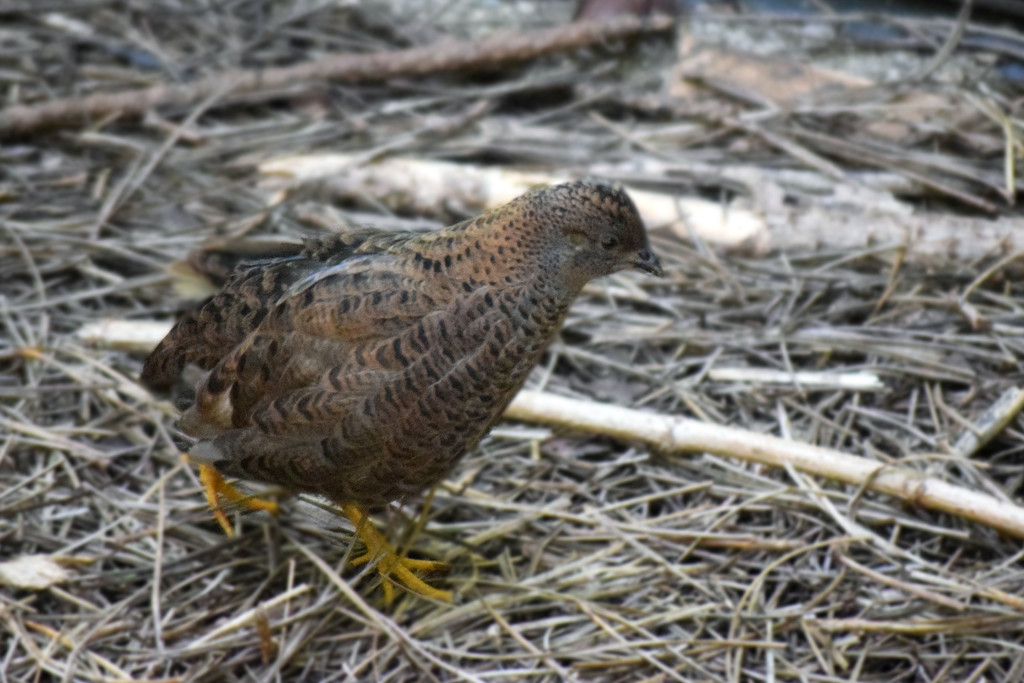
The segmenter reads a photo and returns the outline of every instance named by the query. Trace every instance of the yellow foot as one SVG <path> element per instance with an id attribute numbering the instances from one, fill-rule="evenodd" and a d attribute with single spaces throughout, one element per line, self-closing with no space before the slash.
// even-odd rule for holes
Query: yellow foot
<path id="1" fill-rule="evenodd" d="M 448 571 L 449 567 L 446 563 L 428 560 L 420 560 L 399 556 L 383 535 L 374 527 L 363 510 L 357 505 L 349 503 L 341 506 L 343 513 L 355 524 L 357 534 L 368 548 L 364 554 L 352 560 L 349 564 L 356 566 L 369 562 L 376 562 L 376 568 L 382 577 L 386 603 L 390 604 L 394 598 L 394 586 L 392 582 L 397 582 L 413 593 L 427 598 L 452 603 L 452 595 L 450 591 L 437 589 L 427 584 L 412 572 Z"/>
<path id="2" fill-rule="evenodd" d="M 210 465 L 199 465 L 199 478 L 204 488 L 206 497 L 215 518 L 227 536 L 234 536 L 233 528 L 219 501 L 219 496 L 223 497 L 228 503 L 241 505 L 251 510 L 264 511 L 277 515 L 279 508 L 277 503 L 256 498 L 242 493 L 224 479 L 223 475 L 214 467 Z"/>

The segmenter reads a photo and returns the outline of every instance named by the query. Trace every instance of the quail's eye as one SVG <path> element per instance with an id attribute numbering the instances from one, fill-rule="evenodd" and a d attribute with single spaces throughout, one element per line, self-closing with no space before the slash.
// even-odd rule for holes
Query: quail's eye
<path id="1" fill-rule="evenodd" d="M 613 235 L 609 235 L 604 238 L 601 243 L 601 246 L 606 249 L 613 249 L 619 245 L 619 238 Z"/>
<path id="2" fill-rule="evenodd" d="M 575 246 L 581 247 L 586 245 L 589 241 L 587 235 L 581 232 L 570 232 L 568 235 L 569 241 Z"/>

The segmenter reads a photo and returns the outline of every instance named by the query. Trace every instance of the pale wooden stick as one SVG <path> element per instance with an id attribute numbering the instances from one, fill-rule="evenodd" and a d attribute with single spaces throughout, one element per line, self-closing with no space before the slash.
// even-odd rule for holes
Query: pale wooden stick
<path id="1" fill-rule="evenodd" d="M 790 372 L 768 368 L 723 368 L 709 369 L 708 379 L 720 382 L 738 382 L 780 385 L 794 385 L 804 388 L 820 390 L 843 389 L 857 391 L 883 391 L 886 387 L 878 374 L 866 371 L 842 372 L 818 371 L 800 371 Z"/>
<path id="2" fill-rule="evenodd" d="M 467 213 L 475 213 L 505 204 L 535 186 L 566 182 L 575 176 L 562 173 L 525 172 L 512 169 L 407 157 L 393 157 L 371 160 L 364 154 L 332 152 L 312 152 L 269 159 L 259 164 L 267 205 L 275 205 L 284 201 L 290 192 L 307 184 L 325 182 L 338 196 L 360 201 L 367 199 L 415 215 L 444 215 L 450 206 L 457 206 Z M 765 246 L 771 242 L 765 221 L 761 216 L 736 202 L 725 204 L 700 198 L 626 187 L 648 229 L 668 228 L 688 237 L 696 237 L 713 245 L 730 248 Z"/>
<path id="3" fill-rule="evenodd" d="M 918 506 L 959 516 L 994 528 L 1017 537 L 1024 538 L 1024 508 L 897 466 L 891 466 L 821 447 L 739 429 L 700 422 L 689 418 L 656 414 L 615 406 L 561 397 L 537 391 L 521 391 L 505 413 L 505 418 L 555 425 L 603 435 L 627 441 L 640 441 L 669 452 L 707 452 L 778 467 L 791 466 L 803 472 L 836 480 L 893 496 Z"/>
<path id="4" fill-rule="evenodd" d="M 138 353 L 149 353 L 170 331 L 172 326 L 171 322 L 123 320 L 104 318 L 84 325 L 78 331 L 77 336 L 85 344 L 96 347 Z"/>

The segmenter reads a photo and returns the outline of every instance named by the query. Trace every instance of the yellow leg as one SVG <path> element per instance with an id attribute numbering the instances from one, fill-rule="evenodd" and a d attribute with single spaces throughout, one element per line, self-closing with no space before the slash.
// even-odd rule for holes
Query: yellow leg
<path id="1" fill-rule="evenodd" d="M 398 552 L 399 556 L 405 557 L 415 538 L 419 535 L 426 523 L 429 511 L 432 505 L 437 486 L 433 486 L 429 491 L 425 497 L 422 506 L 422 511 L 418 516 L 414 526 L 408 534 Z M 443 563 L 438 564 L 443 564 L 446 571 L 449 567 Z"/>
<path id="2" fill-rule="evenodd" d="M 438 561 L 410 559 L 399 555 L 380 532 L 372 525 L 363 509 L 356 504 L 346 503 L 341 506 L 342 511 L 355 525 L 357 534 L 367 547 L 366 552 L 349 563 L 355 566 L 375 560 L 378 572 L 382 575 L 385 600 L 389 605 L 394 598 L 394 588 L 391 581 L 399 583 L 414 594 L 444 602 L 452 602 L 452 592 L 433 588 L 416 576 L 412 571 L 442 571 L 448 569 L 448 565 Z"/>
<path id="3" fill-rule="evenodd" d="M 210 465 L 199 465 L 199 479 L 203 486 L 208 503 L 212 510 L 215 518 L 227 536 L 233 536 L 234 530 L 218 499 L 222 496 L 229 503 L 242 505 L 252 510 L 265 511 L 276 515 L 280 509 L 277 503 L 260 499 L 242 493 L 224 479 L 222 474 L 214 467 Z"/>

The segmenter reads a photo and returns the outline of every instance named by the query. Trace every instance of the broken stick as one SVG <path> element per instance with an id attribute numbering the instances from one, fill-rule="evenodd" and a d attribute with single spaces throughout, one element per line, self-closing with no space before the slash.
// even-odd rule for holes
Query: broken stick
<path id="1" fill-rule="evenodd" d="M 348 82 L 381 81 L 399 77 L 409 77 L 447 71 L 474 71 L 510 63 L 523 62 L 547 55 L 666 30 L 674 24 L 666 15 L 642 18 L 626 16 L 608 20 L 579 22 L 531 33 L 510 32 L 468 41 L 446 39 L 426 46 L 368 54 L 336 54 L 291 66 L 258 70 L 233 69 L 190 83 L 158 86 L 118 93 L 98 93 L 83 97 L 63 98 L 40 104 L 10 106 L 0 112 L 0 138 L 56 127 L 78 127 L 106 117 L 139 118 L 152 108 L 167 107 L 183 108 L 219 96 L 260 95 L 279 96 L 281 89 L 302 82 L 332 80 Z"/>

